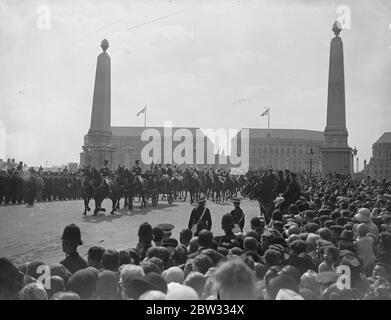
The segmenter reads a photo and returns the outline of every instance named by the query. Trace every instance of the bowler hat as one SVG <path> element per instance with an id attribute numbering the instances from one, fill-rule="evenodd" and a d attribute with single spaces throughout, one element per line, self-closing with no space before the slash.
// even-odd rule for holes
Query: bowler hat
<path id="1" fill-rule="evenodd" d="M 66 241 L 75 245 L 82 245 L 83 243 L 81 239 L 81 232 L 78 226 L 72 223 L 71 225 L 66 226 L 63 232 L 62 239 L 64 241 Z"/>

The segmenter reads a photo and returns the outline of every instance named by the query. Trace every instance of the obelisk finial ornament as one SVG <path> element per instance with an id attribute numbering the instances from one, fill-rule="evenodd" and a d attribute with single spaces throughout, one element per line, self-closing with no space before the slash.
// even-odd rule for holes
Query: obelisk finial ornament
<path id="1" fill-rule="evenodd" d="M 109 44 L 107 39 L 103 39 L 105 40 L 102 40 L 101 45 L 101 49 L 102 47 L 103 52 L 106 52 L 107 48 L 108 50 Z"/>
<path id="2" fill-rule="evenodd" d="M 339 21 L 335 21 L 332 27 L 332 31 L 333 31 L 336 37 L 338 37 L 341 31 L 342 31 L 342 27 Z"/>

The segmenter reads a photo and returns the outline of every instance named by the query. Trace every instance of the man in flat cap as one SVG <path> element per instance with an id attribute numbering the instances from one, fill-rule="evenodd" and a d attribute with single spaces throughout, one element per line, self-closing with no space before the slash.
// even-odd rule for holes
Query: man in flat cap
<path id="1" fill-rule="evenodd" d="M 88 265 L 87 261 L 80 256 L 77 251 L 77 247 L 83 244 L 81 238 L 81 234 L 80 230 L 78 226 L 74 224 L 69 224 L 71 225 L 66 226 L 63 233 L 62 238 L 62 245 L 63 251 L 66 255 L 66 258 L 62 261 L 60 263 L 69 270 L 72 274 L 78 271 L 87 267 Z"/>

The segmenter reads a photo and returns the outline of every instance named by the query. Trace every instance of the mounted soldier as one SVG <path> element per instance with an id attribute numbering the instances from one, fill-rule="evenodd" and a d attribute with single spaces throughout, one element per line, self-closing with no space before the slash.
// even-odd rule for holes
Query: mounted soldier
<path id="1" fill-rule="evenodd" d="M 142 175 L 142 169 L 140 165 L 140 161 L 136 159 L 135 164 L 132 168 L 132 170 L 137 180 L 140 184 L 143 184 Z"/>
<path id="2" fill-rule="evenodd" d="M 111 187 L 110 178 L 112 175 L 112 173 L 108 165 L 109 165 L 109 161 L 108 160 L 104 160 L 104 167 L 100 169 L 100 173 L 104 179 L 105 182 L 108 187 L 110 192 L 111 192 Z"/>

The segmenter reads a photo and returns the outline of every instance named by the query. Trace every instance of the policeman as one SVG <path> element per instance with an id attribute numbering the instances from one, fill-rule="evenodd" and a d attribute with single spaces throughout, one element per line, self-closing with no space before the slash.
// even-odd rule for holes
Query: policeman
<path id="1" fill-rule="evenodd" d="M 240 199 L 236 198 L 233 199 L 234 208 L 230 213 L 230 214 L 233 218 L 234 227 L 233 231 L 234 233 L 243 232 L 243 230 L 245 223 L 245 216 L 243 211 L 240 207 Z"/>
<path id="2" fill-rule="evenodd" d="M 66 226 L 63 232 L 62 239 L 62 245 L 63 251 L 66 255 L 66 258 L 62 261 L 60 263 L 73 274 L 77 271 L 88 267 L 87 261 L 86 261 L 78 254 L 77 249 L 78 246 L 83 244 L 81 238 L 81 234 L 80 230 L 78 226 L 74 224 L 69 224 L 71 225 Z"/>
<path id="3" fill-rule="evenodd" d="M 196 236 L 197 236 L 200 231 L 204 229 L 206 229 L 210 231 L 212 227 L 212 223 L 210 211 L 209 210 L 206 206 L 206 201 L 205 197 L 203 197 L 198 200 L 198 207 L 193 209 L 191 213 L 188 225 L 188 229 L 192 230 L 195 237 Z"/>

